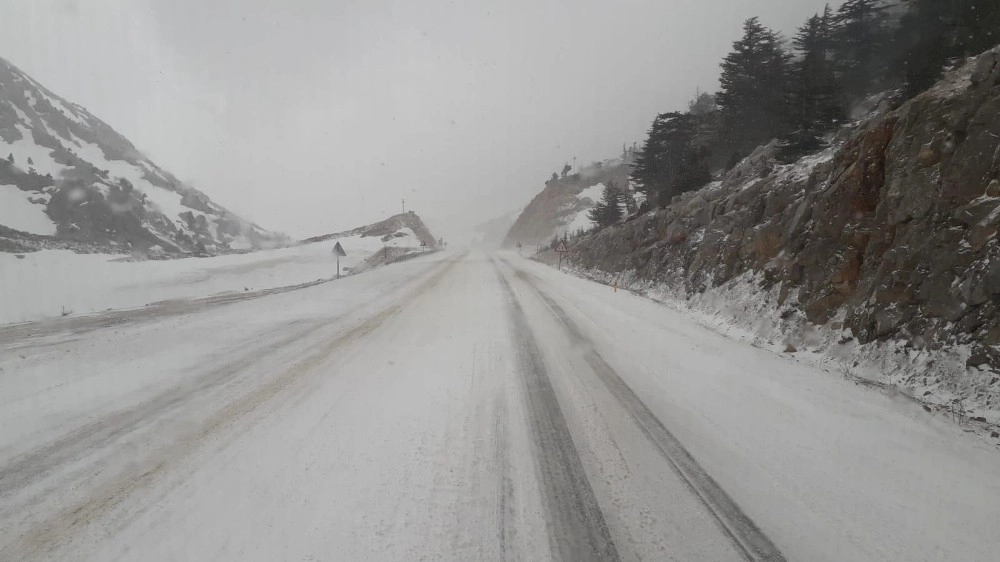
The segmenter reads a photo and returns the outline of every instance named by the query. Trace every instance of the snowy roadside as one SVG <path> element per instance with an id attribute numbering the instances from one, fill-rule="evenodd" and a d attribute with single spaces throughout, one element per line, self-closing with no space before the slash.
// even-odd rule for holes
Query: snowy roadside
<path id="1" fill-rule="evenodd" d="M 778 289 L 762 290 L 757 279 L 747 276 L 697 295 L 688 295 L 668 283 L 639 280 L 630 272 L 615 274 L 595 269 L 584 269 L 564 262 L 562 270 L 568 274 L 618 288 L 654 301 L 691 318 L 698 324 L 733 339 L 844 378 L 857 384 L 918 403 L 927 412 L 954 422 L 968 432 L 978 434 L 1000 449 L 1000 377 L 995 373 L 966 368 L 966 361 L 970 355 L 969 347 L 956 345 L 935 350 L 909 348 L 904 342 L 892 340 L 861 345 L 842 326 L 839 316 L 823 327 L 807 321 L 802 313 L 787 303 L 794 302 L 794 295 L 789 296 L 785 306 L 778 304 Z M 544 256 L 535 256 L 534 260 L 553 267 Z"/>
<path id="2" fill-rule="evenodd" d="M 169 300 L 200 298 L 232 293 L 249 293 L 336 279 L 337 258 L 332 251 L 337 240 L 277 249 L 202 258 L 195 257 L 170 260 L 132 261 L 120 255 L 98 254 L 78 254 L 65 250 L 46 250 L 25 254 L 0 254 L 0 325 L 99 312 L 111 309 L 129 309 Z M 385 243 L 378 237 L 353 236 L 338 240 L 348 255 L 340 258 L 341 273 L 348 274 L 370 269 L 364 261 L 387 246 L 402 249 L 420 246 L 414 235 L 406 233 Z"/>

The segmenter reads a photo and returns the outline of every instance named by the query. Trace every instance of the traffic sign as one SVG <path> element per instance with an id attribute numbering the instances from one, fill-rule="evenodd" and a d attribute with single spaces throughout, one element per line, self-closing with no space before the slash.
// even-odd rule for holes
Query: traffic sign
<path id="1" fill-rule="evenodd" d="M 337 258 L 337 278 L 339 279 L 341 276 L 339 258 L 347 255 L 345 251 L 339 241 L 337 241 L 333 249 L 333 253 Z"/>
<path id="2" fill-rule="evenodd" d="M 558 267 L 560 271 L 564 256 L 568 251 L 564 240 L 560 240 L 555 250 L 559 256 L 559 262 Z"/>

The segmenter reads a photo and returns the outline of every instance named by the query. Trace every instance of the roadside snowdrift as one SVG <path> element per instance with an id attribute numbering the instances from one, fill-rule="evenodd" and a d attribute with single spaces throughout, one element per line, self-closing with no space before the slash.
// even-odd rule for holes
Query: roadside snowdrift
<path id="1" fill-rule="evenodd" d="M 357 234 L 285 248 L 203 258 L 186 258 L 169 260 L 130 261 L 125 256 L 109 254 L 77 254 L 67 250 L 46 250 L 25 254 L 0 254 L 0 324 L 35 320 L 67 314 L 89 313 L 108 309 L 139 307 L 156 301 L 202 297 L 221 293 L 250 291 L 295 285 L 335 277 L 337 258 L 332 252 L 336 242 L 340 242 L 348 255 L 339 260 L 345 274 L 372 268 L 366 261 L 382 263 L 381 255 L 388 246 L 394 251 L 418 252 L 421 242 L 411 228 L 403 227 L 388 235 L 388 240 Z"/>

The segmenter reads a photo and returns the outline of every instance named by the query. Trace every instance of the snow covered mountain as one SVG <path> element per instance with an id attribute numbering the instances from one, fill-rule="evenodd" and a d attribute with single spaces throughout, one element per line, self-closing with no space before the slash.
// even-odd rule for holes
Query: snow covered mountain
<path id="1" fill-rule="evenodd" d="M 60 98 L 6 60 L 0 59 L 0 251 L 22 252 L 48 248 L 65 248 L 86 252 L 138 253 L 158 256 L 222 253 L 273 246 L 283 242 L 283 237 L 267 231 L 214 203 L 204 194 L 188 186 L 141 154 L 128 140 L 80 106 Z"/>

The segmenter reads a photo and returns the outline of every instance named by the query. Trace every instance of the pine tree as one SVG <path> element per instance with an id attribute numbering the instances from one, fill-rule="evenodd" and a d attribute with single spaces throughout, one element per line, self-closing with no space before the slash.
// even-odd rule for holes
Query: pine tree
<path id="1" fill-rule="evenodd" d="M 857 100 L 885 85 L 883 79 L 886 73 L 886 53 L 888 46 L 887 16 L 882 0 L 846 0 L 833 18 L 834 58 L 838 67 L 838 75 L 841 85 L 848 100 Z"/>
<path id="2" fill-rule="evenodd" d="M 910 8 L 901 20 L 894 37 L 894 49 L 897 55 L 892 62 L 892 74 L 902 80 L 906 86 L 905 93 L 909 96 L 915 95 L 933 85 L 940 77 L 945 66 L 953 60 L 978 54 L 1000 42 L 1000 3 L 995 0 L 904 0 Z"/>
<path id="3" fill-rule="evenodd" d="M 674 194 L 674 185 L 680 172 L 683 160 L 690 147 L 695 134 L 697 120 L 692 115 L 673 112 L 658 115 L 651 127 L 646 141 L 636 157 L 631 174 L 631 179 L 636 185 L 638 191 L 644 193 L 647 201 L 658 203 L 668 202 Z"/>
<path id="4" fill-rule="evenodd" d="M 34 164 L 34 163 L 31 157 L 28 157 L 27 162 L 28 165 L 31 166 Z"/>
<path id="5" fill-rule="evenodd" d="M 623 207 L 625 203 L 624 193 L 613 182 L 609 182 L 605 187 L 603 191 L 601 200 L 588 212 L 588 218 L 599 228 L 603 228 L 617 224 L 623 219 Z"/>
<path id="6" fill-rule="evenodd" d="M 789 55 L 783 49 L 778 34 L 762 25 L 757 18 L 750 18 L 744 24 L 744 36 L 733 44 L 733 51 L 723 60 L 720 80 L 722 88 L 715 98 L 722 112 L 724 131 L 731 151 L 735 156 L 748 153 L 759 144 L 779 136 L 788 130 Z"/>
<path id="7" fill-rule="evenodd" d="M 791 93 L 792 105 L 791 120 L 794 130 L 783 139 L 785 156 L 793 158 L 822 146 L 822 136 L 836 127 L 837 123 L 843 120 L 845 111 L 842 102 L 842 94 L 837 80 L 833 58 L 833 15 L 828 5 L 823 15 L 812 16 L 800 29 L 792 43 L 799 57 L 792 65 L 793 88 Z"/>
<path id="8" fill-rule="evenodd" d="M 692 144 L 687 150 L 683 159 L 670 197 L 702 188 L 712 180 L 709 164 L 709 149 L 703 145 Z M 669 201 L 661 201 L 661 205 L 668 205 Z"/>
<path id="9" fill-rule="evenodd" d="M 15 160 L 12 153 L 9 153 L 7 160 L 9 164 L 14 164 L 15 162 Z"/>
<path id="10" fill-rule="evenodd" d="M 697 116 L 702 116 L 710 114 L 718 110 L 715 97 L 709 93 L 697 90 L 694 99 L 688 102 L 688 113 Z"/>

